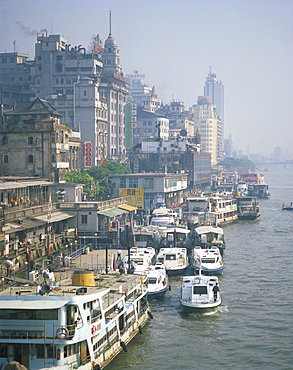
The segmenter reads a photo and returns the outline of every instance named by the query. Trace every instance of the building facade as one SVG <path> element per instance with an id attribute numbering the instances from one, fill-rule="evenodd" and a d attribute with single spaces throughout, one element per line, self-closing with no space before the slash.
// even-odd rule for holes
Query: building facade
<path id="1" fill-rule="evenodd" d="M 64 125 L 60 124 L 60 115 L 49 103 L 44 100 L 38 98 L 33 102 L 24 102 L 16 104 L 14 110 L 4 114 L 8 121 L 0 125 L 0 138 L 1 142 L 0 151 L 0 176 L 24 176 L 44 178 L 56 182 L 65 182 L 65 173 L 70 170 L 70 163 L 74 163 L 74 166 L 79 167 L 80 163 L 78 159 L 80 156 L 80 144 L 76 140 L 71 147 L 70 140 L 71 129 Z M 69 160 L 72 153 L 74 155 L 73 159 Z"/>
<path id="2" fill-rule="evenodd" d="M 220 144 L 222 141 L 221 121 L 216 111 L 216 106 L 211 103 L 211 97 L 204 97 L 200 96 L 196 105 L 193 106 L 192 109 L 194 117 L 194 124 L 195 128 L 199 133 L 201 137 L 201 142 L 203 150 L 211 155 L 211 161 L 212 165 L 216 165 L 221 158 L 221 150 L 222 146 Z"/>

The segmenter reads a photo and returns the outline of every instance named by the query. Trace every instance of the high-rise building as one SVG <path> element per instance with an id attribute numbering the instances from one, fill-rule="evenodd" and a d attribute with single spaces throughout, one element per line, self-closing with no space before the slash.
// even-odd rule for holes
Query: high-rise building
<path id="1" fill-rule="evenodd" d="M 151 112 L 156 112 L 162 105 L 162 101 L 157 95 L 155 91 L 155 86 L 151 87 L 145 83 L 143 79 L 146 76 L 143 74 L 139 74 L 138 71 L 133 71 L 133 74 L 129 74 L 125 75 L 130 79 L 130 94 L 132 98 L 134 103 L 138 106 L 142 107 L 142 108 Z"/>
<path id="2" fill-rule="evenodd" d="M 199 96 L 197 104 L 192 107 L 192 111 L 194 116 L 194 126 L 195 130 L 197 130 L 201 137 L 201 142 L 203 151 L 210 153 L 211 157 L 211 164 L 214 165 L 220 160 L 220 153 L 219 148 L 221 147 L 219 144 L 220 139 L 219 138 L 221 131 L 221 122 L 219 117 L 216 111 L 216 106 L 212 104 L 210 97 Z"/>
<path id="3" fill-rule="evenodd" d="M 224 86 L 222 82 L 223 81 L 218 80 L 215 73 L 212 72 L 212 68 L 210 66 L 210 70 L 208 76 L 207 76 L 204 88 L 204 96 L 209 97 L 207 96 L 211 97 L 211 103 L 216 106 L 216 110 L 217 114 L 221 117 L 222 125 L 222 134 L 224 134 Z"/>

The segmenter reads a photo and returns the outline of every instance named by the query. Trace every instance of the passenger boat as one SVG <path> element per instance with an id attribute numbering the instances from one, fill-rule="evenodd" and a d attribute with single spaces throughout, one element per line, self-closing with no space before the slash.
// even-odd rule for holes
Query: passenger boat
<path id="1" fill-rule="evenodd" d="M 137 248 L 138 247 L 145 247 L 143 248 L 149 247 L 158 248 L 159 236 L 159 227 L 154 225 L 143 226 L 141 225 L 135 225 L 134 228 L 133 232 L 135 239 Z"/>
<path id="2" fill-rule="evenodd" d="M 187 253 L 187 249 L 185 248 L 181 248 L 174 247 L 170 248 L 161 248 L 157 256 L 157 260 L 165 264 L 167 275 L 180 275 L 184 274 L 189 266 L 188 256 Z"/>
<path id="3" fill-rule="evenodd" d="M 199 275 L 187 276 L 183 276 L 182 281 L 180 303 L 185 311 L 191 312 L 194 311 L 210 309 L 217 307 L 221 304 L 221 295 L 218 286 L 218 278 L 215 276 L 204 276 L 200 274 Z"/>
<path id="4" fill-rule="evenodd" d="M 236 196 L 237 202 L 238 214 L 238 218 L 241 220 L 254 220 L 260 217 L 260 210 L 259 203 L 257 199 L 257 197 L 251 196 Z"/>
<path id="5" fill-rule="evenodd" d="M 127 345 L 136 334 L 142 332 L 142 328 L 152 315 L 149 309 L 147 298 L 147 278 L 136 275 L 125 275 L 113 274 L 95 275 L 92 271 L 74 271 L 72 279 L 62 279 L 62 274 L 58 284 L 51 286 L 44 281 L 41 285 L 31 286 L 12 286 L 0 292 L 0 339 L 1 345 L 0 368 L 13 361 L 17 361 L 28 369 L 33 370 L 47 369 L 56 370 L 81 369 L 79 370 L 102 369 L 122 350 L 127 351 Z"/>
<path id="6" fill-rule="evenodd" d="M 210 225 L 205 225 L 194 228 L 195 246 L 200 246 L 201 248 L 208 249 L 213 247 L 217 247 L 222 255 L 223 255 L 224 251 L 226 248 L 226 243 L 224 237 L 224 232 L 223 228 L 219 227 L 215 227 Z"/>
<path id="7" fill-rule="evenodd" d="M 283 202 L 282 206 L 282 210 L 293 211 L 293 203 L 289 203 L 291 204 L 288 206 L 286 206 Z"/>
<path id="8" fill-rule="evenodd" d="M 190 240 L 189 236 L 191 231 L 186 227 L 182 225 L 183 226 L 177 225 L 179 226 L 173 227 L 161 228 L 160 233 L 160 237 L 159 246 L 163 248 L 166 247 L 183 247 L 188 249 L 190 244 Z"/>
<path id="9" fill-rule="evenodd" d="M 156 264 L 154 265 L 149 266 L 149 267 L 146 272 L 148 279 L 148 300 L 160 298 L 164 296 L 168 289 L 168 277 L 166 271 L 165 265 L 164 264 L 160 262 L 156 262 Z"/>
<path id="10" fill-rule="evenodd" d="M 152 247 L 133 247 L 130 249 L 130 253 L 125 256 L 123 260 L 123 263 L 125 266 L 133 269 L 132 273 L 139 273 L 144 274 L 145 271 L 148 267 L 156 262 L 156 252 L 154 248 Z M 128 261 L 130 256 L 130 264 Z"/>
<path id="11" fill-rule="evenodd" d="M 191 266 L 196 272 L 202 271 L 206 275 L 219 274 L 223 272 L 224 265 L 222 257 L 220 252 L 218 248 L 214 246 L 208 249 L 203 249 L 199 247 L 195 247 L 193 250 Z"/>
<path id="12" fill-rule="evenodd" d="M 223 228 L 217 225 L 217 223 L 213 222 L 213 219 L 207 216 L 201 221 L 197 227 L 193 229 L 194 245 L 202 248 L 207 249 L 214 247 L 219 248 L 221 254 L 223 255 L 226 245 L 224 237 L 224 232 Z"/>
<path id="13" fill-rule="evenodd" d="M 222 224 L 234 221 L 238 218 L 237 209 L 237 202 L 235 197 L 227 195 L 223 196 L 215 195 L 211 194 L 203 197 L 191 197 L 186 199 L 186 206 L 183 212 L 182 220 L 186 221 L 189 228 L 194 227 L 194 224 L 198 224 L 200 215 L 207 212 L 214 213 L 217 218 L 217 224 L 222 223 Z"/>
<path id="14" fill-rule="evenodd" d="M 168 208 L 164 205 L 157 208 L 153 210 L 151 217 L 151 221 L 150 223 L 151 225 L 155 225 L 161 227 L 166 227 L 170 225 L 177 225 L 179 221 L 178 214 L 177 212 L 170 208 Z"/>

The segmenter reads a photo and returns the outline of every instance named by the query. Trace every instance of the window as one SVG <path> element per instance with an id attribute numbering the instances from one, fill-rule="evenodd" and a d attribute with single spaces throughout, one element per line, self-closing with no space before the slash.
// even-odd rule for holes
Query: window
<path id="1" fill-rule="evenodd" d="M 120 188 L 126 188 L 126 178 L 121 178 L 120 181 Z"/>
<path id="2" fill-rule="evenodd" d="M 3 136 L 2 139 L 2 145 L 8 145 L 8 137 L 7 136 Z"/>
<path id="3" fill-rule="evenodd" d="M 9 158 L 7 154 L 6 153 L 3 157 L 3 163 L 5 164 L 9 163 Z"/>
<path id="4" fill-rule="evenodd" d="M 154 186 L 154 178 L 145 178 L 144 181 L 144 188 L 153 188 Z"/>
<path id="5" fill-rule="evenodd" d="M 87 224 L 88 223 L 87 220 L 87 215 L 81 215 L 81 223 L 83 224 Z"/>
<path id="6" fill-rule="evenodd" d="M 132 188 L 138 188 L 138 179 L 136 178 L 130 178 L 129 181 L 129 187 Z"/>
<path id="7" fill-rule="evenodd" d="M 34 160 L 33 155 L 28 155 L 28 163 L 33 163 Z"/>
<path id="8" fill-rule="evenodd" d="M 87 94 L 86 90 L 85 92 L 84 90 L 83 95 L 86 96 Z"/>
<path id="9" fill-rule="evenodd" d="M 33 137 L 29 136 L 28 139 L 28 145 L 32 145 L 33 143 Z"/>

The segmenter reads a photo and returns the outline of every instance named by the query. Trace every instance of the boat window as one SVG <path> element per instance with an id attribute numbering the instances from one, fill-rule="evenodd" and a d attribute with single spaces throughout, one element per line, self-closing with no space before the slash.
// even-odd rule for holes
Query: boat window
<path id="1" fill-rule="evenodd" d="M 215 263 L 215 259 L 213 258 L 202 258 L 202 263 Z"/>
<path id="2" fill-rule="evenodd" d="M 201 295 L 202 294 L 207 294 L 207 286 L 194 286 L 193 289 L 193 294 Z"/>
<path id="3" fill-rule="evenodd" d="M 166 255 L 165 258 L 167 260 L 176 260 L 176 255 L 174 254 L 168 254 L 170 255 Z"/>
<path id="4" fill-rule="evenodd" d="M 23 320 L 57 320 L 58 318 L 58 309 L 48 309 L 36 310 L 30 309 L 32 310 L 24 309 L 1 309 L 0 312 L 0 319 L 4 319 Z"/>
<path id="5" fill-rule="evenodd" d="M 151 284 L 156 284 L 157 279 L 155 278 L 149 278 L 148 283 Z"/>

